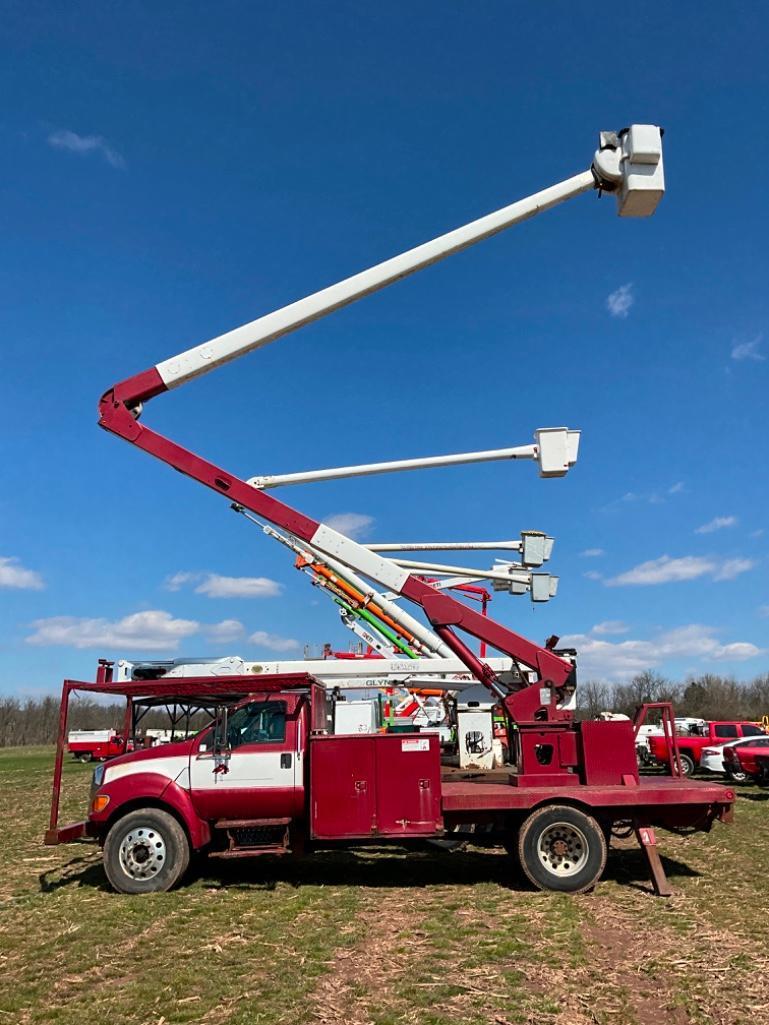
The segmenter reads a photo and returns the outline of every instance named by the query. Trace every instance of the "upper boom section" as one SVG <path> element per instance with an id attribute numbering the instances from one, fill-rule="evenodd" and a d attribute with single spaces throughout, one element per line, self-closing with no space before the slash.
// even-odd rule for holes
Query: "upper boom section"
<path id="1" fill-rule="evenodd" d="M 616 192 L 620 216 L 647 216 L 653 213 L 664 191 L 660 128 L 650 125 L 635 125 L 620 132 L 603 132 L 590 169 L 494 212 L 291 304 L 161 362 L 155 367 L 163 386 L 158 387 L 157 377 L 144 381 L 143 393 L 138 379 L 133 394 L 124 394 L 127 402 L 136 404 L 162 390 L 176 387 L 219 366 L 266 344 L 415 272 L 591 189 Z"/>
<path id="2" fill-rule="evenodd" d="M 310 563 L 319 560 L 329 572 L 358 592 L 366 608 L 374 603 L 388 614 L 387 598 L 369 587 L 370 580 L 422 607 L 434 630 L 430 631 L 399 609 L 396 618 L 431 653 L 441 656 L 455 655 L 478 680 L 500 695 L 505 692 L 491 669 L 477 658 L 455 631 L 465 631 L 532 670 L 543 685 L 505 698 L 516 721 L 539 721 L 542 715 L 563 717 L 556 704 L 556 690 L 567 687 L 574 671 L 571 662 L 547 646 L 542 648 L 470 608 L 404 567 L 272 497 L 269 493 L 188 450 L 139 422 L 142 402 L 271 341 L 445 257 L 592 188 L 616 193 L 620 216 L 646 216 L 654 212 L 664 189 L 659 127 L 638 125 L 618 133 L 603 133 L 591 169 L 435 239 L 233 331 L 198 346 L 118 383 L 101 397 L 100 425 L 271 524 L 307 549 Z M 526 456 L 538 458 L 543 476 L 562 476 L 577 458 L 578 432 L 560 428 L 538 430 L 535 445 L 526 447 Z M 419 460 L 366 466 L 368 472 L 444 464 L 445 456 Z M 454 456 L 453 462 L 500 457 L 500 450 Z M 548 587 L 553 594 L 547 574 L 530 574 L 532 592 Z M 333 470 L 335 477 L 361 471 L 361 466 Z M 517 567 L 497 569 L 505 584 Z"/>

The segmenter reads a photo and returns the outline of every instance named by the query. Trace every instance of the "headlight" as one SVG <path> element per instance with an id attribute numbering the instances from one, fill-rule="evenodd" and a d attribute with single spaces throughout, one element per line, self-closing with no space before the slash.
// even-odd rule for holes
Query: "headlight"
<path id="1" fill-rule="evenodd" d="M 94 789 L 100 787 L 103 783 L 106 765 L 100 764 L 94 769 L 92 783 Z"/>

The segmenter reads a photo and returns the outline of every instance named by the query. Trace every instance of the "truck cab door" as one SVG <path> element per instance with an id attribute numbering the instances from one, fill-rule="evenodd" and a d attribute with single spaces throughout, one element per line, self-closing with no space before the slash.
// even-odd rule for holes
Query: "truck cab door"
<path id="1" fill-rule="evenodd" d="M 243 703 L 228 715 L 226 739 L 221 751 L 214 752 L 214 730 L 207 731 L 193 749 L 190 758 L 190 790 L 193 803 L 199 815 L 207 820 L 228 819 L 257 819 L 294 817 L 301 814 L 304 804 L 304 704 L 297 695 L 266 695 Z"/>

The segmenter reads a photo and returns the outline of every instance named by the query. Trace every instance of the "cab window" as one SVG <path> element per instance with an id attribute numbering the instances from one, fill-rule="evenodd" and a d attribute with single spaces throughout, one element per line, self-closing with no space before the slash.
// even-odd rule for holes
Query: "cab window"
<path id="1" fill-rule="evenodd" d="M 751 724 L 747 724 L 742 726 L 742 736 L 765 736 L 764 731 L 758 727 Z"/>
<path id="2" fill-rule="evenodd" d="M 715 736 L 721 738 L 736 738 L 738 735 L 737 726 L 734 724 L 719 724 L 715 726 Z"/>
<path id="3" fill-rule="evenodd" d="M 278 743 L 285 740 L 286 726 L 286 703 L 278 701 L 255 701 L 241 707 L 230 715 L 227 730 L 228 748 L 235 749 L 244 745 L 266 743 Z"/>

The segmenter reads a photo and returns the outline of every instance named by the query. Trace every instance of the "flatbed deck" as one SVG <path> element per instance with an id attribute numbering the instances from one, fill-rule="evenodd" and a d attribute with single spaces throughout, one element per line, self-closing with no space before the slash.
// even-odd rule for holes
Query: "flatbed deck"
<path id="1" fill-rule="evenodd" d="M 461 820 L 462 816 L 481 812 L 530 811 L 541 804 L 556 803 L 589 808 L 600 818 L 618 821 L 626 818 L 645 825 L 673 828 L 709 828 L 714 820 L 732 821 L 735 792 L 727 787 L 712 783 L 663 777 L 641 777 L 638 782 L 632 781 L 622 785 L 555 787 L 517 787 L 504 782 L 487 782 L 472 780 L 441 782 L 441 807 L 445 816 Z"/>

